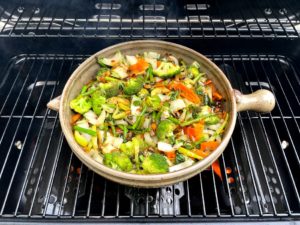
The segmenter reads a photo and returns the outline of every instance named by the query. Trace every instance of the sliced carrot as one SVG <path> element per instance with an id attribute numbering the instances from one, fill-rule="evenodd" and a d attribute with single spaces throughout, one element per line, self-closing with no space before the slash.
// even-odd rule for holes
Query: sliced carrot
<path id="1" fill-rule="evenodd" d="M 212 151 L 214 150 L 219 146 L 220 142 L 216 141 L 208 141 L 210 142 L 205 142 L 201 143 L 201 150 L 204 151 Z"/>
<path id="2" fill-rule="evenodd" d="M 204 158 L 208 156 L 209 154 L 209 152 L 205 151 L 207 152 L 205 152 L 201 150 L 198 149 L 194 150 L 195 153 L 200 156 Z"/>
<path id="3" fill-rule="evenodd" d="M 76 123 L 81 117 L 83 115 L 79 114 L 74 114 L 71 119 L 71 123 L 72 125 Z"/>
<path id="4" fill-rule="evenodd" d="M 212 83 L 213 82 L 209 79 L 203 84 L 208 85 Z"/>
<path id="5" fill-rule="evenodd" d="M 157 67 L 159 67 L 161 63 L 161 61 L 157 61 Z"/>
<path id="6" fill-rule="evenodd" d="M 194 128 L 196 132 L 196 136 L 195 137 L 196 141 L 200 140 L 203 134 L 204 126 L 204 121 L 200 121 L 197 123 L 193 124 Z"/>
<path id="7" fill-rule="evenodd" d="M 149 67 L 149 63 L 148 63 L 143 59 L 138 59 L 137 63 L 130 66 L 129 69 L 132 73 L 137 74 L 139 74 L 145 72 L 148 67 Z"/>
<path id="8" fill-rule="evenodd" d="M 157 127 L 156 123 L 152 123 L 151 125 L 151 129 L 155 131 Z"/>
<path id="9" fill-rule="evenodd" d="M 217 160 L 212 164 L 212 168 L 215 174 L 222 180 L 222 175 L 219 163 L 219 161 Z"/>
<path id="10" fill-rule="evenodd" d="M 215 86 L 211 83 L 210 85 L 212 89 L 212 94 L 213 100 L 222 100 L 223 97 L 222 96 L 217 90 Z"/>
<path id="11" fill-rule="evenodd" d="M 222 100 L 222 98 L 223 98 L 221 94 L 219 94 L 216 90 L 215 93 L 214 91 L 212 95 L 214 100 Z"/>
<path id="12" fill-rule="evenodd" d="M 174 82 L 170 84 L 169 84 L 168 88 L 171 89 L 178 90 L 180 91 L 180 95 L 190 101 L 196 104 L 200 104 L 201 101 L 198 95 L 191 89 L 187 87 L 183 84 L 178 82 Z"/>
<path id="13" fill-rule="evenodd" d="M 168 159 L 172 159 L 171 160 L 176 158 L 176 154 L 174 150 L 173 152 L 165 152 L 166 155 Z"/>
<path id="14" fill-rule="evenodd" d="M 194 141 L 198 141 L 202 137 L 204 126 L 204 121 L 199 121 L 199 122 L 192 125 L 193 126 L 185 127 L 184 129 L 184 133 L 189 136 L 189 138 L 193 140 Z"/>
<path id="15" fill-rule="evenodd" d="M 197 137 L 196 130 L 196 129 L 190 126 L 185 128 L 184 127 L 184 131 L 187 136 L 191 139 L 193 140 L 191 141 L 196 141 L 196 135 Z"/>

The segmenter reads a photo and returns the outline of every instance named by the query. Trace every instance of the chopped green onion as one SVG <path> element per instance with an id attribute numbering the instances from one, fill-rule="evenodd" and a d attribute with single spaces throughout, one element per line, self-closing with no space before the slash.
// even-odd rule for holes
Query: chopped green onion
<path id="1" fill-rule="evenodd" d="M 96 136 L 96 131 L 95 131 L 91 129 L 85 128 L 78 126 L 74 126 L 73 129 L 82 133 L 84 133 L 88 134 L 92 136 Z"/>
<path id="2" fill-rule="evenodd" d="M 136 129 L 140 122 L 142 118 L 142 115 L 143 117 L 146 112 L 147 108 L 147 106 L 145 106 L 142 111 L 141 113 L 136 120 L 134 124 L 133 124 L 131 128 L 134 130 L 135 129 Z"/>
<path id="3" fill-rule="evenodd" d="M 137 128 L 137 129 L 141 129 L 144 123 L 146 117 L 144 116 L 146 115 L 142 115 L 138 125 Z"/>
<path id="4" fill-rule="evenodd" d="M 205 76 L 205 73 L 204 73 L 200 73 L 200 74 L 196 76 L 193 80 L 194 85 L 204 74 Z"/>
<path id="5" fill-rule="evenodd" d="M 82 96 L 86 96 L 91 94 L 95 92 L 97 90 L 101 88 L 99 87 L 95 87 L 97 88 L 92 88 L 88 91 L 82 94 Z"/>
<path id="6" fill-rule="evenodd" d="M 196 159 L 201 160 L 204 158 L 191 151 L 187 149 L 180 147 L 178 150 L 178 152 L 182 154 L 191 158 L 195 158 Z"/>
<path id="7" fill-rule="evenodd" d="M 185 122 L 180 125 L 182 127 L 187 126 L 194 123 L 198 122 L 203 119 L 211 115 L 203 115 L 205 116 L 200 116 L 196 118 Z"/>
<path id="8" fill-rule="evenodd" d="M 168 117 L 168 119 L 177 125 L 180 124 L 180 121 L 177 119 L 173 117 Z"/>
<path id="9" fill-rule="evenodd" d="M 157 122 L 155 123 L 159 123 L 160 117 L 161 119 L 162 111 L 161 109 L 157 114 L 156 117 L 155 121 Z"/>
<path id="10" fill-rule="evenodd" d="M 221 133 L 224 129 L 228 121 L 229 116 L 227 112 L 226 115 L 226 116 L 223 123 L 222 124 L 216 131 L 208 140 L 209 141 L 213 141 L 217 136 L 221 134 Z"/>
<path id="11" fill-rule="evenodd" d="M 108 81 L 119 82 L 123 82 L 123 81 L 115 78 L 109 77 L 105 77 L 105 80 Z"/>
<path id="12" fill-rule="evenodd" d="M 153 76 L 153 69 L 151 65 L 151 63 L 148 68 L 146 76 L 147 78 L 146 77 L 147 81 L 149 79 L 150 82 L 152 83 L 154 81 Z"/>
<path id="13" fill-rule="evenodd" d="M 113 123 L 110 123 L 110 126 L 112 130 L 113 136 L 116 137 L 116 132 L 115 127 Z"/>
<path id="14" fill-rule="evenodd" d="M 127 126 L 123 125 L 118 125 L 119 128 L 122 129 L 123 133 L 123 138 L 125 142 L 127 140 L 127 136 L 128 130 Z"/>
<path id="15" fill-rule="evenodd" d="M 84 94 L 87 90 L 88 87 L 85 85 L 84 85 L 81 91 L 81 94 Z"/>

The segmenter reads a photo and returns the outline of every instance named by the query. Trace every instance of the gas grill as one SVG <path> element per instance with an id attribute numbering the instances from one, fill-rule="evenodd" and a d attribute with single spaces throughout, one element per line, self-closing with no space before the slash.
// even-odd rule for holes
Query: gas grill
<path id="1" fill-rule="evenodd" d="M 281 223 L 297 224 L 300 219 L 300 127 L 300 18 L 300 3 L 295 0 L 256 1 L 186 0 L 182 1 L 152 0 L 106 0 L 69 0 L 65 1 L 23 0 L 0 1 L 0 189 L 0 224 L 63 223 L 192 223 Z M 107 180 L 92 172 L 79 161 L 70 149 L 60 128 L 58 113 L 45 108 L 48 101 L 61 94 L 66 81 L 77 66 L 93 53 L 117 43 L 137 39 L 159 39 L 181 44 L 204 54 L 218 65 L 228 77 L 233 87 L 247 93 L 263 88 L 272 91 L 276 97 L 276 107 L 271 113 L 263 114 L 252 112 L 239 113 L 234 133 L 228 146 L 219 159 L 222 180 L 210 168 L 187 181 L 170 186 L 156 189 L 141 189 L 124 186 Z"/>

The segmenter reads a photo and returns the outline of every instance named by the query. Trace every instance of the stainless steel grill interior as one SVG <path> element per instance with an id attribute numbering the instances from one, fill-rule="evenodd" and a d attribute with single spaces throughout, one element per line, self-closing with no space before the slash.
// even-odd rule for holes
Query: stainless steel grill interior
<path id="1" fill-rule="evenodd" d="M 297 221 L 300 217 L 300 181 L 298 173 L 300 166 L 300 100 L 299 40 L 300 24 L 299 16 L 300 4 L 296 1 L 205 1 L 186 0 L 182 1 L 150 0 L 138 1 L 97 1 L 74 1 L 13 0 L 15 1 L 0 1 L 0 150 L 0 223 L 72 223 L 95 222 L 100 223 L 185 222 L 246 222 Z M 143 38 L 167 40 L 188 46 L 208 56 L 224 71 L 235 87 L 246 93 L 262 88 L 271 90 L 276 95 L 276 107 L 272 113 L 262 114 L 251 112 L 239 113 L 236 128 L 228 147 L 219 159 L 222 176 L 222 180 L 209 169 L 185 182 L 159 189 L 139 189 L 122 186 L 106 180 L 86 168 L 72 153 L 60 129 L 58 114 L 46 108 L 46 103 L 61 93 L 66 81 L 74 69 L 87 57 L 100 49 L 123 41 Z"/>

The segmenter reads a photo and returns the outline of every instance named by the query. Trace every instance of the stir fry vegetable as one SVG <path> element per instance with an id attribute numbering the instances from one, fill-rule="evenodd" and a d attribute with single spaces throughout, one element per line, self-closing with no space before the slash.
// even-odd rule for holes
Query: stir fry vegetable
<path id="1" fill-rule="evenodd" d="M 208 78 L 198 62 L 194 62 L 189 65 L 185 62 L 169 54 L 161 55 L 155 52 L 147 52 L 136 55 L 124 55 L 118 51 L 112 58 L 98 58 L 99 70 L 95 75 L 95 79 L 86 83 L 83 87 L 79 95 L 70 102 L 70 107 L 74 112 L 70 122 L 73 127 L 74 138 L 79 145 L 98 162 L 117 170 L 131 173 L 144 174 L 156 174 L 172 172 L 185 168 L 206 157 L 218 148 L 228 121 L 228 114 L 224 109 L 224 98 L 218 91 L 212 81 Z"/>

